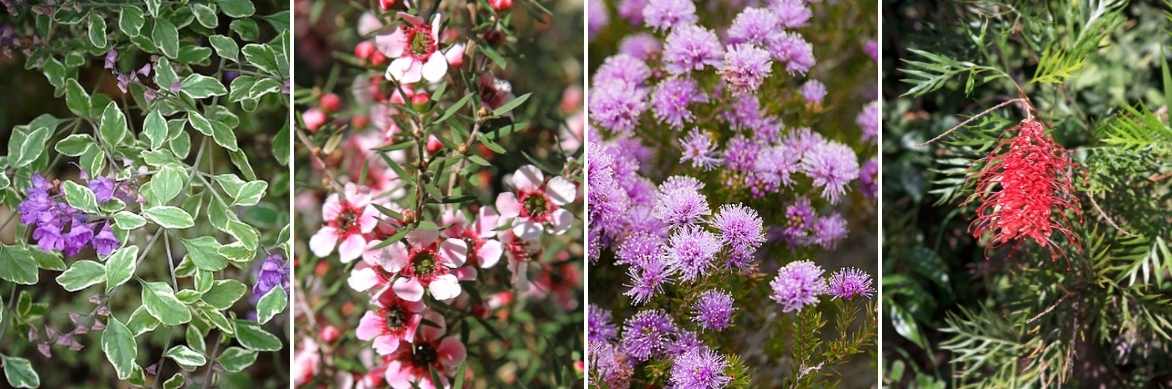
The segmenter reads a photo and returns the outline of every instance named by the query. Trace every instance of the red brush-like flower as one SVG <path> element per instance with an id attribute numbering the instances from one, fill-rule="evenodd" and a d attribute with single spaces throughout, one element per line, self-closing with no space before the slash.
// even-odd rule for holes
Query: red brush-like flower
<path id="1" fill-rule="evenodd" d="M 1065 250 L 1051 238 L 1055 232 L 1064 237 L 1067 245 L 1081 252 L 1079 240 L 1069 227 L 1073 221 L 1082 217 L 1079 201 L 1073 192 L 1072 178 L 1074 166 L 1067 150 L 1056 143 L 1047 133 L 1043 124 L 1031 118 L 1019 123 L 1014 136 L 1000 141 L 985 159 L 979 174 L 975 192 L 967 201 L 979 201 L 976 219 L 970 224 L 969 231 L 976 238 L 980 239 L 988 233 L 992 234 L 991 249 L 1011 242 L 1015 245 L 1031 240 L 1048 250 L 1054 259 Z"/>

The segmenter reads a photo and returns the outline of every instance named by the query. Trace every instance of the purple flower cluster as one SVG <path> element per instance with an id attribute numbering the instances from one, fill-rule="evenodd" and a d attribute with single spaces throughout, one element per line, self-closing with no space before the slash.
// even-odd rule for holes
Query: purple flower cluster
<path id="1" fill-rule="evenodd" d="M 626 354 L 635 360 L 641 362 L 646 361 L 663 353 L 668 345 L 677 329 L 670 316 L 662 310 L 645 310 L 636 314 L 625 322 L 621 342 L 622 347 Z"/>
<path id="2" fill-rule="evenodd" d="M 818 245 L 825 249 L 833 249 L 848 233 L 846 226 L 846 221 L 839 213 L 834 212 L 824 215 L 818 215 L 808 198 L 800 197 L 788 206 L 785 213 L 786 219 L 785 225 L 772 228 L 769 234 L 771 238 L 780 239 L 792 246 L 797 247 Z"/>
<path id="3" fill-rule="evenodd" d="M 676 129 L 683 129 L 684 122 L 693 120 L 693 116 L 688 106 L 693 103 L 702 103 L 707 101 L 707 97 L 698 87 L 695 81 L 687 78 L 671 78 L 659 84 L 651 98 L 652 107 L 656 118 L 661 122 L 667 124 Z"/>
<path id="4" fill-rule="evenodd" d="M 872 102 L 863 107 L 863 109 L 857 116 L 856 121 L 862 132 L 863 139 L 869 141 L 874 141 L 877 137 L 879 121 L 878 102 L 873 100 Z"/>
<path id="5" fill-rule="evenodd" d="M 32 238 L 43 252 L 59 252 L 66 256 L 75 256 L 88 247 L 92 247 L 99 256 L 108 256 L 122 244 L 114 234 L 110 221 L 92 217 L 66 203 L 51 181 L 38 174 L 33 176 L 25 198 L 18 207 L 21 222 L 32 227 Z M 115 183 L 107 177 L 89 181 L 89 186 L 101 203 L 114 198 Z"/>
<path id="6" fill-rule="evenodd" d="M 734 301 L 730 294 L 724 291 L 715 289 L 703 292 L 692 306 L 693 320 L 706 329 L 721 331 L 731 324 L 732 315 L 735 309 L 733 305 Z"/>
<path id="7" fill-rule="evenodd" d="M 871 276 L 859 269 L 855 268 L 844 268 L 831 275 L 828 284 L 828 292 L 836 298 L 845 300 L 857 297 L 871 298 L 874 292 L 872 286 L 872 281 Z"/>
<path id="8" fill-rule="evenodd" d="M 713 219 L 712 223 L 720 232 L 722 242 L 730 247 L 729 263 L 734 267 L 745 268 L 753 259 L 756 252 L 765 241 L 765 237 L 762 220 L 755 210 L 740 204 L 726 204 L 720 208 L 719 212 Z"/>
<path id="9" fill-rule="evenodd" d="M 690 351 L 675 358 L 670 374 L 669 380 L 673 387 L 684 389 L 710 389 L 721 388 L 729 384 L 733 379 L 723 372 L 727 367 L 727 362 L 722 355 L 706 347 L 702 347 Z"/>
<path id="10" fill-rule="evenodd" d="M 696 10 L 694 3 L 690 0 L 648 0 L 647 4 L 642 11 L 642 15 L 647 26 L 651 27 L 658 30 L 665 30 L 672 29 L 678 26 L 689 25 L 697 21 Z"/>
<path id="11" fill-rule="evenodd" d="M 261 263 L 256 272 L 255 283 L 252 289 L 252 295 L 253 299 L 258 300 L 274 288 L 280 285 L 288 294 L 289 288 L 289 266 L 284 256 L 280 253 L 273 253 L 264 259 Z"/>
<path id="12" fill-rule="evenodd" d="M 779 269 L 776 277 L 771 281 L 770 286 L 772 290 L 770 297 L 782 307 L 783 312 L 796 312 L 809 305 L 816 304 L 819 297 L 827 292 L 827 283 L 822 277 L 824 271 L 821 267 L 808 260 L 800 260 L 788 264 Z"/>

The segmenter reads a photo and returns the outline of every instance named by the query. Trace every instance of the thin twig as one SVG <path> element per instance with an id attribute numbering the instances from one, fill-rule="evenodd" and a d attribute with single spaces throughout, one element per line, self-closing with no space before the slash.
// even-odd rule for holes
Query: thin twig
<path id="1" fill-rule="evenodd" d="M 1105 221 L 1110 225 L 1126 236 L 1131 236 L 1131 233 L 1123 229 L 1111 218 L 1105 212 L 1094 199 L 1094 195 L 1089 195 L 1088 198 L 1095 209 L 1099 213 L 1101 217 Z"/>
<path id="2" fill-rule="evenodd" d="M 920 144 L 921 146 L 925 146 L 935 142 L 943 138 L 958 129 L 979 118 L 1007 105 L 1017 102 L 1025 102 L 1028 107 L 1028 102 L 1023 98 L 1014 98 L 1002 102 L 975 115 L 956 125 L 937 136 L 927 141 Z M 1029 109 L 1025 109 L 1028 115 Z"/>

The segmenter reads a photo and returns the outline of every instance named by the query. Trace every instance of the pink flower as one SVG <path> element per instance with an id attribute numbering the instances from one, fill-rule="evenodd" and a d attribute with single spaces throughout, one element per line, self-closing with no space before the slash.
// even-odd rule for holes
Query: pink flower
<path id="1" fill-rule="evenodd" d="M 386 381 L 393 389 L 409 389 L 415 387 L 423 389 L 431 389 L 448 386 L 448 378 L 464 360 L 466 356 L 466 349 L 456 336 L 441 337 L 446 333 L 446 326 L 443 317 L 434 311 L 428 311 L 425 315 L 426 320 L 436 325 L 424 324 L 419 330 L 418 336 L 412 346 L 400 348 L 389 356 L 386 368 Z M 433 368 L 443 382 L 437 383 L 432 381 L 432 372 Z"/>
<path id="2" fill-rule="evenodd" d="M 409 301 L 421 301 L 425 290 L 429 291 L 433 297 L 439 300 L 450 300 L 460 295 L 462 291 L 459 281 L 463 273 L 458 270 L 466 261 L 468 247 L 464 240 L 452 238 L 442 238 L 437 230 L 419 229 L 407 234 L 406 242 L 396 242 L 381 249 L 368 252 L 363 261 L 370 263 L 376 263 L 391 276 L 395 276 L 392 288 L 396 296 Z"/>
<path id="3" fill-rule="evenodd" d="M 326 115 L 321 109 L 314 107 L 316 108 L 311 108 L 302 113 L 302 119 L 307 129 L 310 133 L 314 133 L 325 124 L 327 120 Z"/>
<path id="4" fill-rule="evenodd" d="M 457 43 L 444 51 L 438 50 L 442 15 L 437 13 L 432 20 L 430 28 L 419 17 L 401 12 L 398 14 L 406 23 L 396 28 L 392 33 L 376 36 L 376 44 L 381 52 L 387 56 L 394 59 L 388 67 L 385 74 L 386 79 L 399 81 L 403 84 L 412 84 L 424 79 L 433 83 L 438 82 L 445 76 L 450 62 L 462 62 L 463 45 Z"/>
<path id="5" fill-rule="evenodd" d="M 302 338 L 295 353 L 293 367 L 294 384 L 299 386 L 309 382 L 317 375 L 320 359 L 319 347 L 317 343 L 310 338 Z"/>
<path id="6" fill-rule="evenodd" d="M 350 262 L 362 255 L 367 246 L 367 241 L 364 235 L 373 231 L 378 222 L 376 209 L 370 205 L 370 195 L 353 184 L 347 184 L 342 197 L 335 193 L 328 197 L 322 209 L 322 215 L 325 225 L 311 237 L 310 244 L 311 251 L 318 257 L 324 257 L 330 255 L 337 246 L 340 260 L 345 263 Z"/>
<path id="7" fill-rule="evenodd" d="M 379 308 L 375 311 L 367 311 L 361 319 L 356 332 L 357 338 L 364 341 L 373 341 L 373 347 L 379 355 L 389 355 L 398 349 L 401 342 L 413 343 L 416 332 L 422 320 L 422 313 L 425 307 L 421 302 L 414 302 L 401 299 L 392 294 L 385 294 L 380 299 Z"/>
<path id="8" fill-rule="evenodd" d="M 485 269 L 495 266 L 503 254 L 504 247 L 499 240 L 495 239 L 497 233 L 495 229 L 498 225 L 499 216 L 496 210 L 490 206 L 484 206 L 479 209 L 475 223 L 468 224 L 462 213 L 458 211 L 453 212 L 445 223 L 451 225 L 445 232 L 445 236 L 452 238 L 464 240 L 470 255 L 471 263 Z"/>
<path id="9" fill-rule="evenodd" d="M 532 165 L 524 165 L 512 175 L 511 182 L 516 192 L 501 193 L 496 200 L 496 206 L 504 222 L 512 221 L 512 231 L 516 236 L 526 240 L 535 240 L 547 226 L 552 234 L 559 235 L 567 231 L 574 220 L 572 213 L 560 207 L 572 202 L 576 198 L 577 190 L 574 183 L 558 175 L 545 183 L 541 170 Z"/>

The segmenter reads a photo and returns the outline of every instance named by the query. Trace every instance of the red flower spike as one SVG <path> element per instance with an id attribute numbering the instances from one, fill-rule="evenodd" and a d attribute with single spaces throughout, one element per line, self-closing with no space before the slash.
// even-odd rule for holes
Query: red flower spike
<path id="1" fill-rule="evenodd" d="M 970 225 L 969 231 L 977 240 L 989 233 L 993 235 L 990 249 L 1011 242 L 1015 245 L 1032 240 L 1049 251 L 1052 258 L 1056 258 L 1065 251 L 1051 237 L 1056 231 L 1077 251 L 1081 251 L 1079 240 L 1070 228 L 1074 218 L 1082 219 L 1080 202 L 1073 192 L 1072 175 L 1074 165 L 1067 150 L 1058 144 L 1047 134 L 1043 124 L 1031 118 L 1018 123 L 1015 136 L 1000 141 L 984 159 L 984 166 L 979 172 L 975 192 L 967 201 L 978 200 L 977 217 Z"/>

